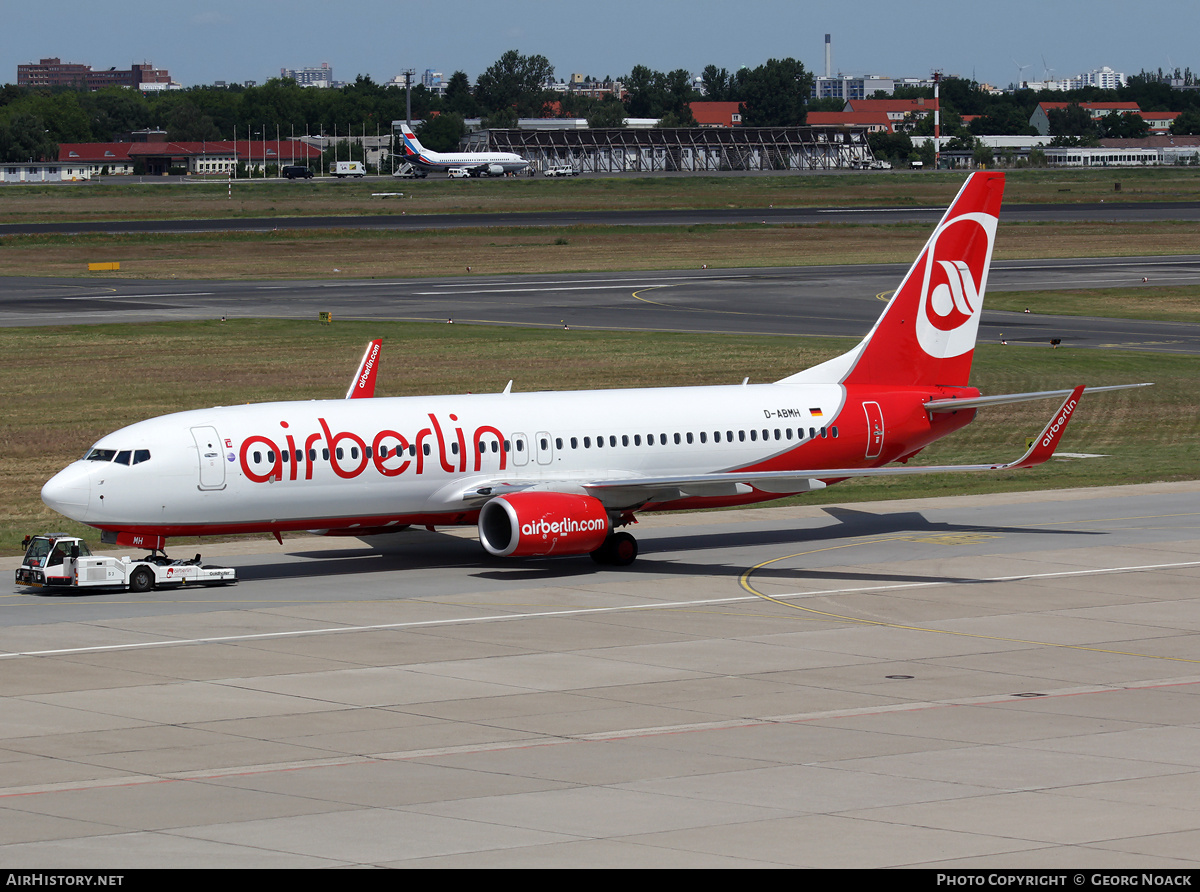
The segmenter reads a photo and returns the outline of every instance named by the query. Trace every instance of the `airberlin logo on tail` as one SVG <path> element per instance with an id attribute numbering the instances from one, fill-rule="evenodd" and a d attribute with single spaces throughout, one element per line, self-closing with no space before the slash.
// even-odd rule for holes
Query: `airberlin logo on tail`
<path id="1" fill-rule="evenodd" d="M 946 221 L 931 237 L 923 255 L 922 288 L 916 323 L 917 338 L 923 351 L 933 358 L 950 358 L 970 352 L 974 347 L 986 278 L 997 222 L 994 215 L 976 212 L 963 214 Z"/>
<path id="2" fill-rule="evenodd" d="M 945 279 L 934 287 L 927 303 L 929 321 L 937 328 L 948 331 L 959 327 L 969 321 L 979 304 L 978 292 L 970 270 L 966 263 L 960 260 L 938 260 L 937 264 L 941 266 L 944 272 Z"/>

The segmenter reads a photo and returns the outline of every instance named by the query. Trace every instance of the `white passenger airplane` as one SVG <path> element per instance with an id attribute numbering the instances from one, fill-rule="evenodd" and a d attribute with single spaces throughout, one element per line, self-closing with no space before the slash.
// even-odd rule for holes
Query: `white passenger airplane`
<path id="1" fill-rule="evenodd" d="M 1084 389 L 983 397 L 968 381 L 1004 184 L 1003 173 L 980 172 L 968 179 L 869 335 L 846 354 L 769 384 L 513 394 L 511 384 L 498 394 L 359 399 L 373 396 L 380 344 L 372 341 L 345 400 L 284 402 L 187 411 L 140 422 L 106 436 L 43 487 L 44 502 L 64 515 L 99 528 L 120 544 L 160 549 L 168 536 L 315 530 L 329 534 L 364 536 L 415 526 L 476 525 L 483 548 L 496 556 L 591 555 L 600 563 L 629 564 L 637 556 L 637 541 L 623 530 L 637 511 L 741 505 L 823 488 L 845 478 L 1028 468 L 1052 456 Z M 899 467 L 935 440 L 970 423 L 979 407 L 1066 395 L 1066 399 L 1024 457 L 1005 464 Z"/>
<path id="2" fill-rule="evenodd" d="M 513 153 L 493 152 L 470 152 L 440 153 L 424 148 L 407 124 L 401 126 L 405 152 L 405 161 L 415 166 L 430 170 L 446 172 L 452 168 L 464 168 L 472 177 L 489 176 L 500 176 L 506 173 L 520 171 L 529 166 L 530 162 Z"/>

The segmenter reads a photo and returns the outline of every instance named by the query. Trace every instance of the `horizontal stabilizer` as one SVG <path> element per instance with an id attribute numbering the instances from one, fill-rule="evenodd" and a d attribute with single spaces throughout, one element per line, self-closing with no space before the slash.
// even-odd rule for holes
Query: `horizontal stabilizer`
<path id="1" fill-rule="evenodd" d="M 932 400 L 924 404 L 926 410 L 932 413 L 951 412 L 963 409 L 988 407 L 1042 399 L 1063 398 L 1072 394 L 1072 390 L 1047 391 L 985 396 L 963 399 L 944 399 Z M 1097 393 L 1153 386 L 1151 382 L 1144 383 L 1081 388 L 1088 393 Z"/>

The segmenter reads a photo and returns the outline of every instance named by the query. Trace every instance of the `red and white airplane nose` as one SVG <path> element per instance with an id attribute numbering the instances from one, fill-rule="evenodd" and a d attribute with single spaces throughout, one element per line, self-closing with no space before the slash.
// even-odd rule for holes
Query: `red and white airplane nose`
<path id="1" fill-rule="evenodd" d="M 83 462 L 77 462 L 70 465 L 50 479 L 41 489 L 41 498 L 46 505 L 63 515 L 79 521 L 85 520 L 90 501 L 91 489 L 91 469 Z"/>

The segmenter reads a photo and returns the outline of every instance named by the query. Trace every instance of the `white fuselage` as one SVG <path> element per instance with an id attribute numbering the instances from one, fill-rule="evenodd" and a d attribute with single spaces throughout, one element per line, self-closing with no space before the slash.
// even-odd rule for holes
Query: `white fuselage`
<path id="1" fill-rule="evenodd" d="M 217 531 L 365 527 L 407 523 L 468 523 L 479 505 L 463 495 L 477 485 L 545 480 L 553 483 L 714 473 L 772 462 L 772 467 L 845 467 L 863 459 L 864 445 L 834 438 L 845 391 L 839 385 L 760 385 L 286 402 L 196 410 L 143 421 L 103 437 L 90 452 L 101 455 L 148 449 L 151 458 L 134 465 L 99 459 L 75 461 L 45 485 L 43 499 L 62 514 L 101 528 L 153 530 L 167 536 Z M 614 494 L 605 505 L 614 510 L 629 509 Z"/>
<path id="2" fill-rule="evenodd" d="M 418 156 L 409 156 L 406 160 L 415 165 L 428 169 L 445 171 L 451 168 L 460 167 L 469 169 L 483 166 L 501 168 L 503 172 L 517 172 L 528 166 L 528 162 L 513 153 L 441 153 L 434 158 L 428 157 L 433 154 L 427 151 Z"/>
<path id="3" fill-rule="evenodd" d="M 463 168 L 473 172 L 481 172 L 487 175 L 498 175 L 522 170 L 529 166 L 529 161 L 513 153 L 495 152 L 457 152 L 445 153 L 432 151 L 423 147 L 411 132 L 406 130 L 403 136 L 405 151 L 405 160 L 416 167 L 443 172 L 455 168 Z"/>

